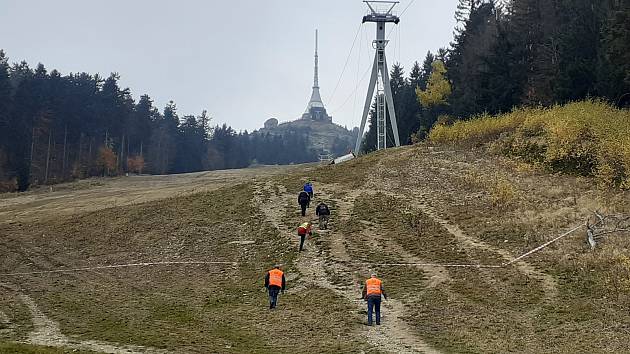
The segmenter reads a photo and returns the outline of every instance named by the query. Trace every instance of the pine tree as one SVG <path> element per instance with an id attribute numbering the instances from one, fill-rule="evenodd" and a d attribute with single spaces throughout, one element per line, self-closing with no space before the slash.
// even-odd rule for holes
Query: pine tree
<path id="1" fill-rule="evenodd" d="M 516 56 L 523 65 L 522 69 L 525 73 L 525 81 L 523 85 L 523 103 L 536 105 L 540 104 L 547 105 L 552 104 L 554 97 L 554 84 L 558 74 L 559 62 L 559 30 L 558 0 L 513 0 L 510 19 L 511 25 L 511 34 Z"/>
<path id="2" fill-rule="evenodd" d="M 598 54 L 597 77 L 597 90 L 600 94 L 618 104 L 626 107 L 630 106 L 630 1 L 626 0 L 622 0 L 615 5 L 610 6 L 606 14 L 603 25 L 601 39 L 601 46 Z"/>
<path id="3" fill-rule="evenodd" d="M 10 171 L 9 158 L 10 144 L 9 146 L 10 134 L 10 115 L 13 101 L 11 84 L 9 74 L 9 69 L 8 60 L 5 55 L 4 51 L 0 50 L 0 186 L 4 180 L 11 180 L 15 177 L 13 171 Z M 0 188 L 0 192 L 2 192 L 13 188 L 15 187 Z"/>
<path id="4" fill-rule="evenodd" d="M 603 2 L 595 2 L 588 0 L 562 0 L 559 4 L 560 24 L 558 35 L 559 40 L 558 49 L 558 73 L 557 80 L 554 86 L 555 92 L 554 102 L 563 102 L 580 99 L 596 94 L 595 90 L 597 77 L 597 68 L 600 34 L 602 30 L 604 11 Z"/>
<path id="5" fill-rule="evenodd" d="M 487 93 L 487 83 L 483 81 L 489 71 L 488 60 L 497 40 L 498 32 L 498 14 L 493 1 L 480 3 L 471 9 L 470 16 L 465 22 L 463 31 L 456 38 L 452 46 L 447 63 L 448 77 L 452 83 L 453 93 L 450 101 L 454 115 L 466 117 L 483 110 L 487 103 L 485 98 L 493 93 Z"/>

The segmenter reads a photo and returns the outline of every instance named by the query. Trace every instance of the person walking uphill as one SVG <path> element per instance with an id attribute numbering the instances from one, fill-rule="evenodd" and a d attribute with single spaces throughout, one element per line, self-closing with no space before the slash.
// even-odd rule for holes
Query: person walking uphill
<path id="1" fill-rule="evenodd" d="M 300 240 L 299 251 L 300 253 L 303 249 L 304 243 L 305 242 L 305 238 L 308 234 L 310 236 L 312 232 L 311 230 L 312 226 L 310 222 L 305 222 L 301 224 L 300 224 L 298 228 L 298 235 L 300 236 Z"/>
<path id="2" fill-rule="evenodd" d="M 300 205 L 301 209 L 301 215 L 304 216 L 305 216 L 306 210 L 310 201 L 310 198 L 307 192 L 303 191 L 298 195 L 298 204 Z"/>
<path id="3" fill-rule="evenodd" d="M 330 215 L 330 210 L 327 205 L 323 202 L 321 202 L 317 205 L 316 210 L 316 214 L 319 218 L 319 229 L 322 230 L 326 230 L 327 228 L 328 223 Z"/>
<path id="4" fill-rule="evenodd" d="M 282 270 L 280 270 L 280 265 L 274 265 L 274 268 L 267 273 L 265 279 L 265 286 L 268 290 L 270 303 L 270 309 L 274 309 L 277 304 L 278 292 L 282 291 L 283 295 L 286 286 L 286 282 L 284 274 Z"/>
<path id="5" fill-rule="evenodd" d="M 368 321 L 368 325 L 371 326 L 372 324 L 372 314 L 374 309 L 376 316 L 376 324 L 380 326 L 380 315 L 381 295 L 387 300 L 387 296 L 384 290 L 381 280 L 377 278 L 375 273 L 372 273 L 370 278 L 366 280 L 362 295 L 363 299 L 367 301 L 368 310 L 367 311 Z"/>
<path id="6" fill-rule="evenodd" d="M 310 207 L 310 202 L 313 198 L 314 196 L 313 187 L 311 182 L 307 182 L 303 187 L 304 192 L 305 192 L 308 194 L 309 198 L 309 202 L 306 207 Z"/>

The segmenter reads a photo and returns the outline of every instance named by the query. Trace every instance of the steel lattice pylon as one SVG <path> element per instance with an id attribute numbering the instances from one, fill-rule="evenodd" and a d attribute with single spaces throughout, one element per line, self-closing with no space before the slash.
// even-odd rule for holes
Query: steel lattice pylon
<path id="1" fill-rule="evenodd" d="M 359 132 L 355 147 L 355 151 L 359 151 L 369 111 L 374 95 L 374 89 L 378 87 L 377 94 L 377 149 L 382 149 L 387 148 L 387 135 L 386 112 L 389 112 L 390 121 L 396 146 L 400 146 L 400 143 L 396 118 L 385 52 L 385 48 L 388 42 L 385 38 L 385 23 L 391 23 L 398 24 L 400 19 L 392 13 L 393 8 L 399 3 L 396 1 L 364 1 L 370 10 L 370 14 L 363 17 L 363 22 L 375 22 L 377 26 L 376 40 L 372 41 L 376 51 L 373 66 Z"/>

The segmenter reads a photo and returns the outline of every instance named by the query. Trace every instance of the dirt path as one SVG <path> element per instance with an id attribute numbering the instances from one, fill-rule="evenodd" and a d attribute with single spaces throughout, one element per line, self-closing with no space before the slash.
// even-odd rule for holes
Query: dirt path
<path id="1" fill-rule="evenodd" d="M 333 291 L 355 305 L 358 310 L 364 310 L 365 304 L 360 298 L 360 281 L 358 277 L 358 271 L 353 271 L 349 264 L 351 260 L 346 249 L 346 244 L 341 234 L 332 231 L 325 237 L 330 241 L 331 249 L 328 255 L 314 248 L 313 242 L 308 242 L 306 250 L 301 253 L 296 264 L 301 275 L 300 284 L 290 292 L 297 292 L 309 285 L 313 285 Z M 366 327 L 365 331 L 361 333 L 374 348 L 388 353 L 439 353 L 413 334 L 409 325 L 402 318 L 406 312 L 405 306 L 398 300 L 391 299 L 383 303 L 383 317 L 381 326 Z M 272 182 L 268 182 L 264 185 L 260 185 L 259 189 L 265 189 L 269 194 L 268 207 L 264 210 L 267 220 L 278 229 L 281 234 L 288 238 L 295 239 L 294 235 L 288 230 L 292 229 L 283 223 L 283 213 L 293 200 L 295 196 L 288 194 L 284 186 L 277 186 L 280 193 L 276 193 Z M 340 222 L 349 216 L 357 194 L 352 194 L 345 198 L 337 200 L 337 211 Z M 343 277 L 344 281 L 336 283 L 330 279 L 331 272 Z M 321 195 L 326 196 L 326 187 L 320 186 Z"/>
<path id="2" fill-rule="evenodd" d="M 381 161 L 373 170 L 370 174 L 371 178 L 367 182 L 366 189 L 374 193 L 378 192 L 395 198 L 399 198 L 403 197 L 410 206 L 416 208 L 435 222 L 440 225 L 456 239 L 464 248 L 485 250 L 499 255 L 507 263 L 516 257 L 506 250 L 490 245 L 476 238 L 466 234 L 459 226 L 446 220 L 432 205 L 439 205 L 444 203 L 436 199 L 436 194 L 430 191 L 414 190 L 411 193 L 400 186 L 397 181 L 385 177 L 388 170 Z M 513 264 L 517 270 L 531 278 L 540 281 L 542 287 L 544 292 L 544 298 L 548 301 L 555 299 L 558 294 L 557 284 L 553 276 L 542 272 L 526 261 L 520 261 Z M 431 180 L 436 176 L 426 176 L 421 173 L 421 179 Z M 400 194 L 391 192 L 396 190 L 404 191 Z"/>
<path id="3" fill-rule="evenodd" d="M 449 222 L 438 214 L 439 213 L 426 204 L 417 201 L 412 203 L 413 206 L 418 208 L 426 215 L 446 229 L 452 235 L 465 247 L 470 248 L 476 248 L 489 251 L 498 254 L 504 259 L 505 263 L 512 261 L 515 257 L 506 250 L 495 247 L 468 235 L 458 226 Z M 558 293 L 557 284 L 554 277 L 538 270 L 530 264 L 524 261 L 520 261 L 512 264 L 522 273 L 541 282 L 545 295 L 545 299 L 550 300 L 556 298 Z"/>
<path id="4" fill-rule="evenodd" d="M 0 283 L 0 287 L 10 292 L 25 305 L 29 311 L 31 319 L 33 325 L 33 329 L 22 343 L 42 346 L 55 347 L 76 350 L 84 350 L 102 353 L 117 354 L 161 354 L 170 353 L 167 351 L 148 347 L 132 345 L 122 345 L 114 343 L 88 340 L 82 340 L 65 336 L 61 331 L 59 324 L 44 314 L 39 308 L 34 300 L 15 285 L 4 283 Z M 0 311 L 0 323 L 4 324 L 12 332 L 14 328 L 7 315 Z"/>
<path id="5" fill-rule="evenodd" d="M 14 332 L 15 328 L 15 327 L 10 321 L 9 317 L 2 311 L 0 311 L 0 337 L 5 336 L 9 336 Z"/>
<path id="6" fill-rule="evenodd" d="M 380 235 L 374 224 L 364 220 L 358 220 L 364 225 L 363 234 L 366 243 L 375 249 L 382 251 L 388 250 L 398 255 L 401 262 L 418 264 L 431 263 L 416 256 L 404 249 L 399 243 L 386 239 Z M 354 190 L 341 199 L 336 199 L 339 206 L 335 216 L 342 222 L 349 221 L 351 217 L 351 211 L 354 206 L 355 201 L 360 195 L 365 194 L 373 195 L 377 192 L 371 191 Z M 428 287 L 434 287 L 442 283 L 447 283 L 451 280 L 445 267 L 435 266 L 423 266 L 419 265 L 415 266 L 422 271 L 428 276 L 429 280 L 425 285 Z M 320 187 L 321 194 L 325 197 L 330 198 L 335 195 L 344 190 L 342 187 L 334 185 L 326 185 Z M 334 244 L 345 239 L 336 233 L 331 239 Z"/>
<path id="7" fill-rule="evenodd" d="M 50 319 L 39 309 L 37 305 L 28 295 L 20 294 L 19 299 L 26 305 L 30 312 L 32 319 L 34 330 L 28 336 L 26 343 L 36 345 L 56 347 L 60 347 L 78 350 L 86 350 L 105 353 L 118 354 L 145 353 L 167 353 L 166 351 L 140 346 L 118 345 L 118 344 L 96 341 L 72 339 L 62 334 L 58 323 Z"/>

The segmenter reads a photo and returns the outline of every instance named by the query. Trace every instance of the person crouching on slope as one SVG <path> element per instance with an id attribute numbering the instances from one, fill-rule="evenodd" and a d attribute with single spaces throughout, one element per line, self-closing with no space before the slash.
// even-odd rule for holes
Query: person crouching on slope
<path id="1" fill-rule="evenodd" d="M 312 226 L 310 222 L 305 222 L 301 224 L 300 224 L 297 231 L 298 231 L 298 236 L 300 236 L 300 240 L 299 251 L 300 253 L 303 249 L 304 243 L 305 242 L 305 238 L 308 234 L 310 236 L 312 233 Z"/>
<path id="2" fill-rule="evenodd" d="M 305 216 L 306 210 L 310 201 L 310 198 L 307 192 L 303 191 L 298 195 L 298 204 L 300 205 L 301 209 L 301 215 L 304 216 Z"/>
<path id="3" fill-rule="evenodd" d="M 316 210 L 316 214 L 319 218 L 319 229 L 322 230 L 326 230 L 327 228 L 328 223 L 330 215 L 330 210 L 327 205 L 323 202 L 321 202 L 317 205 Z"/>
<path id="4" fill-rule="evenodd" d="M 274 265 L 274 267 L 272 270 L 268 271 L 265 277 L 265 286 L 268 290 L 270 303 L 269 309 L 274 309 L 277 304 L 278 294 L 281 290 L 283 294 L 286 286 L 286 282 L 284 274 L 279 265 Z"/>
<path id="5" fill-rule="evenodd" d="M 372 314 L 374 309 L 376 315 L 376 324 L 380 326 L 380 315 L 381 295 L 387 300 L 387 296 L 384 290 L 381 280 L 376 277 L 376 273 L 372 273 L 370 278 L 366 280 L 366 282 L 362 292 L 363 299 L 367 301 L 367 307 L 368 325 L 371 326 L 372 324 Z"/>

